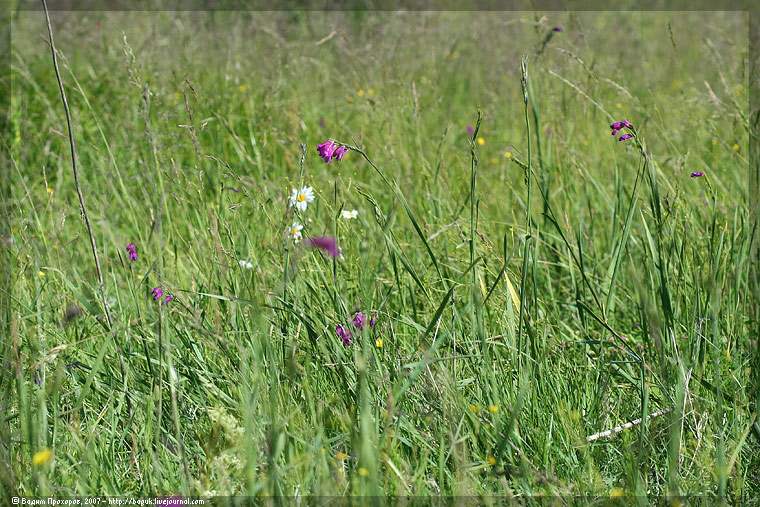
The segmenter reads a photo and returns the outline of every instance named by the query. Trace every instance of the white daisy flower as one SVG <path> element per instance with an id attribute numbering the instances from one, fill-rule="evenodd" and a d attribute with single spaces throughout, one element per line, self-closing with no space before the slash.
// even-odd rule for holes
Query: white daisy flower
<path id="1" fill-rule="evenodd" d="M 358 211 L 355 209 L 350 211 L 346 209 L 342 210 L 342 217 L 345 219 L 356 219 L 358 215 Z"/>
<path id="2" fill-rule="evenodd" d="M 291 227 L 287 229 L 287 233 L 290 238 L 292 238 L 295 243 L 297 243 L 302 239 L 302 235 L 301 230 L 303 229 L 303 225 L 297 222 L 294 222 Z"/>
<path id="3" fill-rule="evenodd" d="M 253 268 L 253 264 L 249 261 L 245 260 L 240 259 L 242 260 L 239 260 L 239 265 L 247 269 L 251 269 Z"/>
<path id="4" fill-rule="evenodd" d="M 299 211 L 303 212 L 306 210 L 308 203 L 312 202 L 315 198 L 313 188 L 308 186 L 303 186 L 300 190 L 292 189 L 290 200 L 290 206 L 296 207 Z"/>

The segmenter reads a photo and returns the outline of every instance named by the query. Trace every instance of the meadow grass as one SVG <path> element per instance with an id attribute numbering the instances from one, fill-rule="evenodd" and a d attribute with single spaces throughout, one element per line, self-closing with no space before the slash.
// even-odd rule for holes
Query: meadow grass
<path id="1" fill-rule="evenodd" d="M 4 134 L 2 343 L 0 376 L 2 487 L 8 495 L 407 496 L 625 497 L 643 504 L 649 497 L 699 495 L 707 502 L 756 503 L 760 489 L 758 346 L 760 303 L 755 190 L 749 186 L 748 13 L 316 12 L 55 12 L 50 15 L 74 127 L 81 184 L 101 263 L 112 327 L 107 319 L 73 177 L 65 120 L 42 11 L 13 12 L 10 109 Z M 292 241 L 292 223 L 303 223 L 302 237 L 333 236 L 342 247 L 342 260 Z M 345 159 L 325 164 L 315 149 L 329 138 L 350 147 Z M 309 185 L 317 196 L 302 213 L 289 206 L 291 189 Z M 624 119 L 634 124 L 635 138 L 618 142 L 607 125 Z M 350 323 L 358 311 L 377 322 L 359 332 Z M 345 346 L 334 330 L 340 325 L 353 330 L 352 345 Z M 162 305 L 149 294 L 158 285 L 175 299 Z M 593 436 L 637 419 L 644 421 L 609 435 Z M 128 259 L 126 245 L 136 244 L 137 260 Z M 344 219 L 340 211 L 354 209 L 358 219 Z"/>

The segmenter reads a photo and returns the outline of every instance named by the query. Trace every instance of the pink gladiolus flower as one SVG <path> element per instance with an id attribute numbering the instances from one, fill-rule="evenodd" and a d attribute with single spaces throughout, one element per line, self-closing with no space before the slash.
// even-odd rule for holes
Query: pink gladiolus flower
<path id="1" fill-rule="evenodd" d="M 138 257 L 136 253 L 136 246 L 133 244 L 129 244 L 126 248 L 130 260 L 133 261 L 137 260 Z"/>
<path id="2" fill-rule="evenodd" d="M 325 160 L 325 163 L 329 163 L 331 161 L 334 152 L 337 147 L 337 145 L 331 141 L 327 141 L 318 145 L 318 150 L 319 156 Z"/>
<path id="3" fill-rule="evenodd" d="M 345 346 L 351 346 L 351 334 L 349 330 L 340 325 L 336 327 L 336 332 L 337 336 L 341 338 Z"/>
<path id="4" fill-rule="evenodd" d="M 360 313 L 357 313 L 352 322 L 353 322 L 354 327 L 361 331 L 364 327 L 365 322 L 365 318 L 362 312 L 358 312 Z"/>
<path id="5" fill-rule="evenodd" d="M 323 250 L 335 258 L 343 257 L 342 256 L 340 247 L 338 247 L 336 238 L 332 237 L 315 237 L 309 238 L 304 242 L 307 247 L 315 247 Z"/>
<path id="6" fill-rule="evenodd" d="M 162 298 L 163 294 L 163 288 L 162 286 L 158 286 L 153 289 L 150 294 L 155 296 L 153 297 L 154 301 L 157 301 Z"/>
<path id="7" fill-rule="evenodd" d="M 333 158 L 335 158 L 339 161 L 341 161 L 343 157 L 348 151 L 348 149 L 344 146 L 338 146 L 335 150 L 333 154 Z"/>

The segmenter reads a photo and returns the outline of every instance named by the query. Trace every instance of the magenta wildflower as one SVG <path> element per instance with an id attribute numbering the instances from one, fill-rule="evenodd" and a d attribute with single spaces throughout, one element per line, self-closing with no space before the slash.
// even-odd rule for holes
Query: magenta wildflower
<path id="1" fill-rule="evenodd" d="M 163 294 L 163 288 L 162 286 L 158 286 L 153 289 L 150 294 L 154 296 L 153 298 L 155 302 L 162 298 Z"/>
<path id="2" fill-rule="evenodd" d="M 344 156 L 348 151 L 348 149 L 344 146 L 338 146 L 335 150 L 334 155 L 333 153 L 333 158 L 335 158 L 339 161 L 341 161 Z"/>
<path id="3" fill-rule="evenodd" d="M 164 303 L 167 304 L 174 298 L 174 295 L 170 294 L 165 298 Z"/>
<path id="4" fill-rule="evenodd" d="M 692 179 L 693 178 L 704 176 L 704 173 L 700 172 L 692 172 L 691 175 Z"/>
<path id="5" fill-rule="evenodd" d="M 315 247 L 321 249 L 325 251 L 333 257 L 337 258 L 342 256 L 340 247 L 338 247 L 336 238 L 332 237 L 315 237 L 309 238 L 304 242 L 307 247 Z"/>
<path id="6" fill-rule="evenodd" d="M 474 127 L 472 125 L 468 125 L 466 129 L 467 133 L 471 135 L 474 133 Z"/>
<path id="7" fill-rule="evenodd" d="M 354 327 L 361 331 L 364 327 L 365 322 L 365 318 L 362 312 L 358 312 L 354 318 L 352 322 L 353 322 Z"/>
<path id="8" fill-rule="evenodd" d="M 341 325 L 336 327 L 336 332 L 337 336 L 341 338 L 345 346 L 351 346 L 351 334 L 349 330 Z"/>
<path id="9" fill-rule="evenodd" d="M 341 161 L 342 159 L 349 150 L 344 146 L 337 144 L 332 141 L 328 141 L 318 145 L 318 152 L 320 157 L 324 159 L 327 164 L 334 159 Z"/>
<path id="10" fill-rule="evenodd" d="M 551 137 L 552 133 L 552 129 L 547 129 L 546 131 L 546 135 L 547 137 Z"/>
<path id="11" fill-rule="evenodd" d="M 612 134 L 613 136 L 617 135 L 620 130 L 624 128 L 633 129 L 633 125 L 627 121 L 619 121 L 621 122 L 616 122 L 610 125 L 610 127 L 612 130 Z M 630 136 L 625 138 L 627 139 L 633 136 Z"/>
<path id="12" fill-rule="evenodd" d="M 370 328 L 374 328 L 376 322 L 377 314 L 378 313 L 374 313 L 370 320 Z"/>
<path id="13" fill-rule="evenodd" d="M 318 152 L 320 157 L 324 159 L 326 163 L 330 162 L 333 156 L 333 154 L 337 147 L 337 145 L 331 141 L 327 141 L 318 145 Z"/>
<path id="14" fill-rule="evenodd" d="M 626 128 L 632 129 L 633 125 L 630 123 L 626 121 L 622 121 L 620 122 L 616 122 L 611 125 L 610 124 L 610 128 L 614 130 L 617 129 L 617 130 L 621 129 L 625 127 Z"/>
<path id="15" fill-rule="evenodd" d="M 553 28 L 552 31 L 557 32 L 563 32 L 563 29 L 559 26 L 557 26 Z"/>
<path id="16" fill-rule="evenodd" d="M 126 248 L 130 260 L 133 261 L 137 260 L 138 257 L 136 253 L 136 246 L 133 244 L 129 244 Z"/>
<path id="17" fill-rule="evenodd" d="M 629 134 L 625 134 L 625 135 L 620 136 L 619 141 L 624 141 L 633 137 L 633 136 Z"/>

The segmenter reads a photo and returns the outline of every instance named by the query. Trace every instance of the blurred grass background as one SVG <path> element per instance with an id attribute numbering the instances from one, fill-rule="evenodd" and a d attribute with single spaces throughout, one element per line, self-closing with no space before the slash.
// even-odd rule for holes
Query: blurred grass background
<path id="1" fill-rule="evenodd" d="M 573 495 L 596 496 L 700 495 L 736 503 L 756 501 L 758 489 L 758 263 L 748 175 L 748 14 L 726 12 L 52 12 L 51 17 L 73 121 L 84 194 L 98 244 L 115 334 L 104 323 L 93 261 L 71 174 L 66 127 L 41 11 L 13 12 L 8 178 L 3 178 L 4 343 L 2 349 L 3 487 L 8 494 L 205 495 Z M 304 223 L 305 236 L 338 236 L 345 259 L 296 249 L 285 233 L 295 219 Z M 379 315 L 378 325 L 345 348 L 333 331 L 360 311 Z M 315 147 L 329 138 L 357 146 L 398 188 L 390 188 L 358 151 L 325 165 Z M 287 197 L 302 180 L 318 197 L 300 217 L 287 208 Z M 590 444 L 585 437 L 665 408 L 669 413 Z M 608 124 L 624 119 L 634 123 L 643 149 L 609 136 Z M 147 294 L 161 284 L 177 298 L 160 307 Z M 519 64 L 528 55 L 529 104 L 525 112 Z M 529 211 L 524 164 L 530 163 L 534 178 Z M 135 242 L 139 260 L 130 264 L 123 247 Z M 356 222 L 339 218 L 342 208 L 360 210 Z M 126 389 L 120 372 L 117 344 L 126 364 Z"/>

